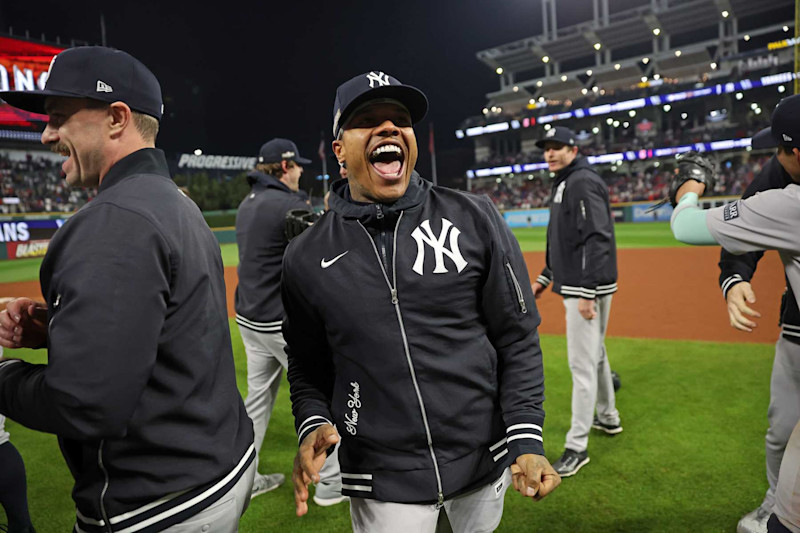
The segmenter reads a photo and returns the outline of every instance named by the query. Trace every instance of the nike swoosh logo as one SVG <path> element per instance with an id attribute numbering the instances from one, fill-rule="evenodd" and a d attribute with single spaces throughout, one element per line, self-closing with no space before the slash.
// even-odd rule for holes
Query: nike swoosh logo
<path id="1" fill-rule="evenodd" d="M 349 250 L 348 250 L 328 261 L 326 261 L 323 257 L 320 264 L 323 269 L 325 269 L 329 267 L 349 252 Z"/>

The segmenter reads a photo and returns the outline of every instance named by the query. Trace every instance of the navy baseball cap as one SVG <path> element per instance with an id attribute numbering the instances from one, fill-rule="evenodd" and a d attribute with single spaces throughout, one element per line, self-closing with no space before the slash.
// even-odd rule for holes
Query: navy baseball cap
<path id="1" fill-rule="evenodd" d="M 539 140 L 535 143 L 538 148 L 544 148 L 545 143 L 550 142 L 557 142 L 571 146 L 576 146 L 576 135 L 572 130 L 566 127 L 559 127 L 553 127 L 546 131 L 545 137 Z"/>
<path id="2" fill-rule="evenodd" d="M 357 76 L 342 84 L 337 88 L 333 111 L 333 132 L 334 138 L 338 138 L 340 132 L 344 127 L 350 114 L 365 102 L 375 99 L 388 99 L 397 101 L 407 108 L 411 117 L 413 125 L 425 118 L 428 108 L 428 101 L 423 92 L 414 87 L 402 84 L 399 80 L 381 71 L 372 71 Z"/>
<path id="3" fill-rule="evenodd" d="M 287 139 L 275 138 L 264 144 L 259 151 L 258 162 L 267 164 L 279 162 L 283 160 L 294 161 L 300 164 L 310 164 L 311 160 L 300 157 L 299 152 L 295 143 Z"/>
<path id="4" fill-rule="evenodd" d="M 752 137 L 751 143 L 752 149 L 764 149 L 775 148 L 780 144 L 795 148 L 800 148 L 800 95 L 792 95 L 781 100 L 773 111 L 771 119 L 771 126 L 760 131 Z"/>
<path id="5" fill-rule="evenodd" d="M 46 114 L 44 105 L 46 97 L 51 96 L 82 98 L 88 98 L 110 103 L 119 101 L 125 103 L 132 109 L 160 120 L 163 114 L 163 103 L 160 85 L 153 73 L 142 63 L 128 53 L 101 46 L 83 46 L 65 50 L 53 57 L 44 89 L 31 91 L 0 91 L 0 97 L 12 106 L 35 113 Z"/>

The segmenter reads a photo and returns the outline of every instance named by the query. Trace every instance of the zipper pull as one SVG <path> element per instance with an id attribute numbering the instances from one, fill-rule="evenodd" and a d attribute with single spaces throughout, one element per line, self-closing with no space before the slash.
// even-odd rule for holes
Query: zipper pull
<path id="1" fill-rule="evenodd" d="M 397 305 L 398 302 L 397 291 L 395 288 L 392 288 L 391 291 L 391 301 L 393 305 Z"/>
<path id="2" fill-rule="evenodd" d="M 381 205 L 376 203 L 377 217 L 380 220 L 384 218 L 384 214 L 381 208 Z"/>
<path id="3" fill-rule="evenodd" d="M 438 496 L 438 501 L 436 505 L 436 509 L 439 510 L 443 508 L 444 504 L 444 500 L 443 493 L 439 491 Z"/>

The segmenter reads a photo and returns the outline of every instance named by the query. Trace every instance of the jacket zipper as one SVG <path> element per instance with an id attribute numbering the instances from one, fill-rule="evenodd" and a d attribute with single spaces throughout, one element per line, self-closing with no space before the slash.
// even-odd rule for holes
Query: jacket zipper
<path id="1" fill-rule="evenodd" d="M 506 262 L 506 267 L 510 274 L 515 289 L 518 302 L 520 307 L 520 311 L 524 314 L 528 313 L 527 312 L 527 308 L 522 291 L 512 267 L 510 262 Z"/>
<path id="2" fill-rule="evenodd" d="M 113 532 L 104 504 L 104 500 L 109 484 L 109 476 L 103 462 L 102 451 L 104 444 L 104 440 L 101 440 L 98 450 L 98 464 L 104 476 L 104 485 L 100 495 L 100 508 L 104 522 L 105 522 L 107 531 Z"/>
<path id="3" fill-rule="evenodd" d="M 380 243 L 380 256 L 385 270 L 388 270 L 389 267 L 387 258 L 386 247 L 385 217 L 382 210 L 380 205 L 376 204 L 377 215 L 377 219 L 381 221 L 380 224 L 380 232 L 378 236 L 378 239 Z"/>
<path id="4" fill-rule="evenodd" d="M 390 290 L 392 304 L 394 305 L 403 341 L 404 349 L 415 392 L 417 397 L 426 434 L 427 443 L 435 471 L 438 495 L 436 508 L 441 509 L 444 504 L 443 488 L 437 459 L 435 455 L 430 428 L 425 407 L 410 354 L 410 350 L 398 299 L 396 275 L 396 256 L 397 231 L 404 212 L 401 211 L 394 229 L 393 242 L 393 259 L 392 272 L 393 284 L 389 279 L 386 269 L 381 261 L 380 255 L 370 234 L 360 221 L 358 222 L 366 234 L 380 263 L 384 278 Z"/>

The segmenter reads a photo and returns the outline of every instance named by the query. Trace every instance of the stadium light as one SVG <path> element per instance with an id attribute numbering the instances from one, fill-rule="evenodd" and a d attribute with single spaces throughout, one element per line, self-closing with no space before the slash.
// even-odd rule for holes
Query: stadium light
<path id="1" fill-rule="evenodd" d="M 606 122 L 608 125 L 612 125 L 614 121 L 612 118 L 608 118 L 606 121 Z"/>
<path id="2" fill-rule="evenodd" d="M 588 76 L 592 76 L 593 71 L 590 69 L 586 71 L 586 75 Z"/>
<path id="3" fill-rule="evenodd" d="M 620 122 L 617 120 L 616 119 L 613 123 L 613 126 L 616 128 L 620 126 Z"/>
<path id="4" fill-rule="evenodd" d="M 750 107 L 752 111 L 753 110 L 757 109 L 759 107 L 757 103 L 751 103 Z"/>
<path id="5" fill-rule="evenodd" d="M 789 27 L 787 26 L 783 26 L 783 28 L 782 28 L 784 32 L 788 32 L 789 31 Z"/>
<path id="6" fill-rule="evenodd" d="M 615 70 L 619 71 L 621 67 L 622 66 L 618 63 L 614 65 Z"/>
<path id="7" fill-rule="evenodd" d="M 193 151 L 194 155 L 198 156 L 202 155 L 203 151 L 199 148 L 198 148 Z"/>
<path id="8" fill-rule="evenodd" d="M 543 83 L 542 81 L 537 81 L 536 86 L 540 88 L 542 87 Z"/>
<path id="9" fill-rule="evenodd" d="M 546 99 L 542 96 L 540 96 L 538 100 L 540 102 L 544 102 L 545 100 Z"/>
<path id="10" fill-rule="evenodd" d="M 717 65 L 718 66 L 716 62 L 712 62 L 710 65 L 711 69 L 713 70 L 717 69 Z"/>
<path id="11" fill-rule="evenodd" d="M 502 112 L 502 107 L 497 107 L 497 112 L 500 113 Z"/>
<path id="12" fill-rule="evenodd" d="M 482 112 L 484 113 L 482 114 L 488 114 L 489 110 L 487 108 L 483 108 Z"/>
<path id="13" fill-rule="evenodd" d="M 757 115 L 761 114 L 762 111 L 760 107 L 754 110 L 754 113 Z"/>
<path id="14" fill-rule="evenodd" d="M 735 95 L 736 100 L 739 101 L 743 99 L 743 93 L 739 92 L 738 91 Z"/>
<path id="15" fill-rule="evenodd" d="M 498 75 L 502 75 L 504 71 L 502 67 L 497 67 L 496 72 Z"/>
<path id="16" fill-rule="evenodd" d="M 532 98 L 530 99 L 529 100 L 529 104 L 531 105 L 535 104 L 535 100 L 536 99 Z"/>
<path id="17" fill-rule="evenodd" d="M 659 166 L 660 168 L 660 162 L 656 161 L 654 164 L 654 167 L 658 168 Z"/>
<path id="18" fill-rule="evenodd" d="M 636 111 L 634 110 L 630 110 L 629 112 L 629 116 L 632 118 L 636 116 Z"/>
<path id="19" fill-rule="evenodd" d="M 669 104 L 667 104 L 663 106 L 663 111 L 665 112 L 669 112 L 671 109 L 671 105 Z"/>
<path id="20" fill-rule="evenodd" d="M 602 45 L 600 42 L 596 42 L 594 45 L 594 49 L 599 51 L 601 49 Z"/>
<path id="21" fill-rule="evenodd" d="M 499 176 L 497 179 L 496 177 L 496 183 L 498 183 L 498 184 L 502 182 L 502 180 Z"/>
<path id="22" fill-rule="evenodd" d="M 561 81 L 563 82 L 566 82 L 568 78 L 566 75 L 562 75 L 561 77 Z"/>
<path id="23" fill-rule="evenodd" d="M 648 78 L 646 76 L 642 76 L 641 79 L 642 83 L 648 82 L 647 81 Z"/>
<path id="24" fill-rule="evenodd" d="M 749 41 L 751 39 L 750 35 L 744 35 L 744 39 L 745 41 Z"/>
<path id="25" fill-rule="evenodd" d="M 598 134 L 599 132 L 600 131 L 598 127 L 593 127 L 592 130 L 593 134 Z"/>
<path id="26" fill-rule="evenodd" d="M 592 89 L 593 92 L 597 93 L 598 91 L 599 90 L 597 86 L 593 86 Z"/>
<path id="27" fill-rule="evenodd" d="M 647 64 L 649 63 L 650 59 L 648 57 L 644 57 L 642 60 L 642 63 Z"/>
<path id="28" fill-rule="evenodd" d="M 551 129 L 551 125 L 549 124 L 545 124 L 544 128 L 547 132 L 548 131 Z"/>
<path id="29" fill-rule="evenodd" d="M 584 95 L 588 94 L 588 89 L 584 87 L 583 89 L 582 87 L 581 93 Z"/>
<path id="30" fill-rule="evenodd" d="M 660 74 L 654 74 L 653 79 L 655 80 L 659 80 L 661 78 Z"/>
<path id="31" fill-rule="evenodd" d="M 661 32 L 660 28 L 654 28 L 652 31 L 655 36 L 659 36 Z"/>
<path id="32" fill-rule="evenodd" d="M 519 91 L 519 87 L 518 86 L 514 86 L 512 90 L 514 91 L 512 92 L 517 92 Z"/>
<path id="33" fill-rule="evenodd" d="M 542 61 L 545 63 L 548 63 L 550 59 L 548 55 L 547 57 L 546 55 L 542 57 Z"/>
<path id="34" fill-rule="evenodd" d="M 684 112 L 684 113 L 681 114 L 681 118 L 684 120 L 686 120 L 688 118 L 688 114 Z"/>
<path id="35" fill-rule="evenodd" d="M 730 14 L 727 10 L 723 10 L 721 13 L 722 17 L 724 18 L 728 18 Z"/>
<path id="36" fill-rule="evenodd" d="M 675 52 L 675 56 L 677 57 L 680 57 L 682 53 L 680 50 L 676 50 Z"/>
<path id="37" fill-rule="evenodd" d="M 626 122 L 623 123 L 623 127 L 626 128 L 628 128 L 630 125 L 630 123 L 626 121 Z"/>
<path id="38" fill-rule="evenodd" d="M 781 93 L 785 92 L 785 86 L 781 85 L 778 88 L 778 92 Z"/>
<path id="39" fill-rule="evenodd" d="M 492 112 L 497 112 L 497 108 L 496 106 L 492 106 L 491 109 Z"/>

